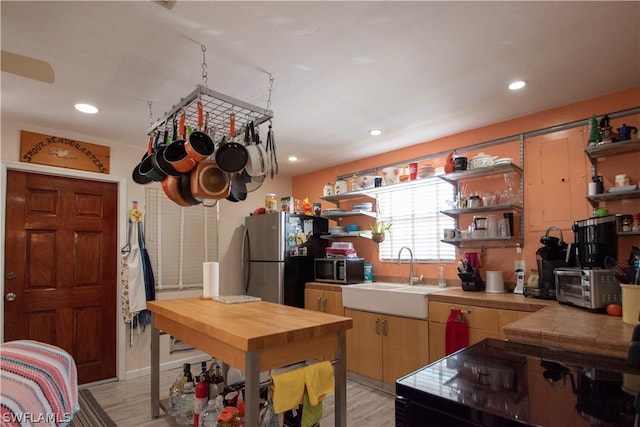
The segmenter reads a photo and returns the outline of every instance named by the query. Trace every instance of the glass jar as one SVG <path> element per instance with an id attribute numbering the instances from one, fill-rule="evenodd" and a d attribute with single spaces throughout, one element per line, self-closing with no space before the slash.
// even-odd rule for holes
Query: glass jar
<path id="1" fill-rule="evenodd" d="M 265 212 L 268 213 L 273 213 L 277 212 L 277 206 L 276 195 L 272 193 L 265 195 Z"/>
<path id="2" fill-rule="evenodd" d="M 632 231 L 635 232 L 640 232 L 640 213 L 633 215 Z"/>
<path id="3" fill-rule="evenodd" d="M 633 223 L 633 219 L 632 215 L 623 215 L 622 218 L 622 227 L 621 231 L 624 232 L 630 232 L 632 231 Z"/>

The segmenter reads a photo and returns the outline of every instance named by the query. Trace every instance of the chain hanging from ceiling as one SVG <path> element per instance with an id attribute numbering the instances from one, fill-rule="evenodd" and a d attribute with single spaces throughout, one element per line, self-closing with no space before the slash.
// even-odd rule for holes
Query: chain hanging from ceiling
<path id="1" fill-rule="evenodd" d="M 270 78 L 269 82 L 267 108 L 263 108 L 208 88 L 208 66 L 206 60 L 206 47 L 203 43 L 201 47 L 203 58 L 202 65 L 202 84 L 196 85 L 196 89 L 184 97 L 159 119 L 149 126 L 148 134 L 153 135 L 164 130 L 172 125 L 172 121 L 184 112 L 186 119 L 185 125 L 193 129 L 197 129 L 198 109 L 197 105 L 199 100 L 202 106 L 202 111 L 209 115 L 209 127 L 230 135 L 229 122 L 229 117 L 231 113 L 235 114 L 235 133 L 241 132 L 251 122 L 258 125 L 273 119 L 273 113 L 270 109 L 271 105 L 271 95 L 273 87 L 273 76 L 269 74 Z"/>

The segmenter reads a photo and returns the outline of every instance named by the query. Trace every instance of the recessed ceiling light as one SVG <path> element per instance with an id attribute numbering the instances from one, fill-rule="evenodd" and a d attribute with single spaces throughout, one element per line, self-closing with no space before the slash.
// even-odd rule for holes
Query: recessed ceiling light
<path id="1" fill-rule="evenodd" d="M 89 104 L 79 103 L 74 105 L 75 109 L 81 112 L 89 114 L 95 114 L 98 112 L 98 108 Z"/>
<path id="2" fill-rule="evenodd" d="M 295 156 L 289 156 L 288 159 L 289 161 L 294 162 L 298 160 L 299 159 Z"/>
<path id="3" fill-rule="evenodd" d="M 526 81 L 520 80 L 516 81 L 515 81 L 509 84 L 508 87 L 511 90 L 518 90 L 524 88 L 526 85 Z"/>
<path id="4" fill-rule="evenodd" d="M 369 131 L 369 134 L 373 136 L 377 136 L 381 134 L 382 132 L 382 130 L 380 129 L 373 129 Z"/>

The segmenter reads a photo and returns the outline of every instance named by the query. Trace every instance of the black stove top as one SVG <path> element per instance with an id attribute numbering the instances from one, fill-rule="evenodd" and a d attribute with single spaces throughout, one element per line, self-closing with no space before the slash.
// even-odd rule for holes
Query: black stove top
<path id="1" fill-rule="evenodd" d="M 530 425 L 556 427 L 579 426 L 633 426 L 635 417 L 634 402 L 640 380 L 640 370 L 629 368 L 625 360 L 552 349 L 491 339 L 487 339 L 436 362 L 396 381 L 396 426 L 526 426 Z"/>

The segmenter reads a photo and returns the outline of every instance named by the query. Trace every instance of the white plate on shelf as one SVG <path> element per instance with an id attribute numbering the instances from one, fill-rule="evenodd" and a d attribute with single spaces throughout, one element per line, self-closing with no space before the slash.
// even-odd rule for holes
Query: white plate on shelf
<path id="1" fill-rule="evenodd" d="M 512 163 L 512 158 L 499 158 L 495 160 L 494 164 L 497 165 L 508 165 Z"/>
<path id="2" fill-rule="evenodd" d="M 634 185 L 630 185 L 619 187 L 611 187 L 609 190 L 609 192 L 623 192 L 636 190 L 638 187 L 635 183 Z"/>

